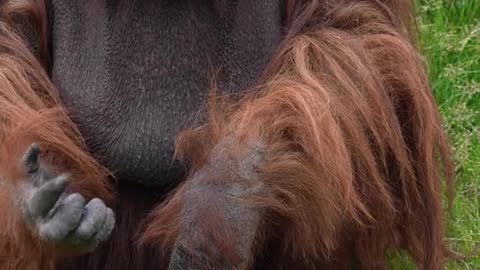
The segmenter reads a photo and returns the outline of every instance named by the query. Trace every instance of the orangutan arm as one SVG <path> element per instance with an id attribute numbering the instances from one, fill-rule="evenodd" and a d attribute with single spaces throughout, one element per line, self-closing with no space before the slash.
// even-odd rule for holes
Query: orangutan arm
<path id="1" fill-rule="evenodd" d="M 451 167 L 448 146 L 438 111 L 419 57 L 400 21 L 410 17 L 409 1 L 331 1 L 321 6 L 318 1 L 297 1 L 311 3 L 292 20 L 292 30 L 265 72 L 264 79 L 253 92 L 234 103 L 218 97 L 212 97 L 206 125 L 183 133 L 179 139 L 177 151 L 180 158 L 188 161 L 192 172 L 183 186 L 174 192 L 168 202 L 158 208 L 149 218 L 143 241 L 158 241 L 168 248 L 174 248 L 170 269 L 248 269 L 264 255 L 272 269 L 316 269 L 322 265 L 330 269 L 349 269 L 354 259 L 361 269 L 382 269 L 386 267 L 385 250 L 405 248 L 421 269 L 440 269 L 444 256 L 442 211 L 439 195 L 442 167 L 451 185 Z M 268 250 L 264 250 L 271 239 L 277 239 L 277 245 L 268 245 Z M 341 251 L 347 252 L 348 256 L 337 255 Z"/>
<path id="2" fill-rule="evenodd" d="M 267 187 L 259 180 L 256 170 L 261 163 L 265 148 L 262 142 L 258 141 L 242 149 L 242 153 L 238 153 L 238 160 L 229 156 L 229 148 L 232 144 L 232 138 L 226 138 L 215 146 L 206 164 L 192 175 L 185 185 L 185 191 L 178 235 L 170 264 L 169 269 L 208 269 L 210 265 L 223 269 L 246 269 L 250 266 L 255 242 L 260 240 L 257 234 L 261 225 L 264 210 L 246 205 L 240 198 L 251 198 L 257 196 L 269 196 Z M 213 246 L 211 240 L 219 244 Z"/>
<path id="3" fill-rule="evenodd" d="M 65 112 L 56 92 L 43 68 L 11 26 L 7 17 L 1 17 L 5 20 L 0 23 L 0 154 L 0 207 L 3 211 L 0 217 L 1 230 L 0 235 L 0 268 L 20 270 L 27 269 L 48 269 L 56 257 L 80 253 L 93 249 L 98 243 L 106 239 L 112 230 L 114 222 L 113 213 L 102 201 L 111 202 L 112 198 L 106 178 L 106 173 L 86 151 L 79 134 Z"/>

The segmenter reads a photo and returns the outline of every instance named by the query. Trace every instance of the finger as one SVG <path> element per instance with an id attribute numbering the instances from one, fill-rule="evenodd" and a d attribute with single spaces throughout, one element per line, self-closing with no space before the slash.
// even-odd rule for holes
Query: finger
<path id="1" fill-rule="evenodd" d="M 102 229 L 107 220 L 108 215 L 107 208 L 103 201 L 97 198 L 93 199 L 85 206 L 86 212 L 82 218 L 80 224 L 74 233 L 73 236 L 82 240 L 86 240 L 91 239 L 93 235 Z"/>
<path id="2" fill-rule="evenodd" d="M 75 193 L 69 195 L 60 203 L 52 217 L 48 220 L 44 221 L 40 226 L 39 230 L 40 236 L 48 240 L 53 241 L 59 242 L 65 239 L 71 232 L 75 230 L 79 223 L 85 210 L 85 199 L 79 193 Z"/>
<path id="3" fill-rule="evenodd" d="M 22 162 L 24 166 L 27 173 L 31 174 L 37 172 L 39 168 L 39 162 L 40 148 L 37 144 L 33 143 L 35 144 L 30 145 L 29 149 L 27 150 L 22 159 Z"/>
<path id="4" fill-rule="evenodd" d="M 103 226 L 99 232 L 94 236 L 95 240 L 99 243 L 107 240 L 111 234 L 115 226 L 115 216 L 113 210 L 109 208 L 107 208 L 107 215 L 106 220 Z"/>
<path id="5" fill-rule="evenodd" d="M 30 212 L 33 216 L 40 217 L 45 217 L 54 206 L 61 195 L 65 190 L 65 189 L 68 184 L 68 176 L 64 175 L 61 175 L 47 182 L 37 189 L 35 189 L 31 198 L 28 203 L 28 208 Z"/>

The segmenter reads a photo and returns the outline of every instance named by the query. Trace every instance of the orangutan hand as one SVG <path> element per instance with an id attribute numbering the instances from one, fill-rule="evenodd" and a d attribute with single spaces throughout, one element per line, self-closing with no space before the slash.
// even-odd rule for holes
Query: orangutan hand
<path id="1" fill-rule="evenodd" d="M 89 251 L 95 248 L 109 237 L 115 225 L 115 218 L 112 209 L 108 208 L 103 201 L 97 198 L 91 200 L 87 203 L 84 197 L 77 193 L 66 194 L 65 190 L 70 178 L 66 175 L 53 175 L 39 163 L 40 148 L 34 143 L 26 152 L 22 161 L 24 167 L 29 178 L 21 185 L 18 194 L 20 204 L 26 224 L 42 239 L 50 242 L 57 246 Z"/>

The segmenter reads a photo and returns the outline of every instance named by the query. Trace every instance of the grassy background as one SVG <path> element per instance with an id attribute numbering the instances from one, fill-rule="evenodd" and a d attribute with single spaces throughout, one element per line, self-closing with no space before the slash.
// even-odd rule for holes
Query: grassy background
<path id="1" fill-rule="evenodd" d="M 447 269 L 473 269 L 480 270 L 480 0 L 418 0 L 418 16 L 420 31 L 420 46 L 423 54 L 426 58 L 435 95 L 445 120 L 450 139 L 454 149 L 457 175 L 456 190 L 456 196 L 448 228 L 448 239 L 453 249 L 471 257 L 467 261 L 449 264 Z M 391 262 L 392 269 L 403 270 L 415 269 L 407 259 L 395 258 Z"/>

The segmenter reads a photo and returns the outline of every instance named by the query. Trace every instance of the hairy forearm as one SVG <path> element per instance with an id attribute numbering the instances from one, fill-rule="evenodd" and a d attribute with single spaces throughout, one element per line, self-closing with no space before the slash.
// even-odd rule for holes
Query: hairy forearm
<path id="1" fill-rule="evenodd" d="M 259 86 L 239 101 L 229 102 L 215 96 L 210 103 L 206 123 L 198 128 L 186 131 L 178 138 L 177 155 L 191 166 L 190 177 L 168 202 L 158 208 L 146 233 L 149 238 L 166 241 L 168 247 L 175 246 L 191 248 L 200 254 L 211 247 L 213 255 L 222 243 L 247 237 L 249 252 L 255 249 L 256 241 L 249 236 L 253 231 L 262 241 L 262 229 L 278 226 L 281 242 L 269 252 L 299 263 L 300 268 L 312 269 L 333 257 L 339 246 L 356 255 L 364 268 L 370 269 L 384 264 L 384 249 L 405 247 L 398 244 L 399 239 L 408 245 L 409 252 L 417 256 L 416 260 L 427 269 L 438 269 L 443 255 L 441 203 L 438 197 L 442 168 L 446 169 L 447 179 L 451 185 L 451 166 L 446 138 L 442 128 L 441 120 L 419 57 L 406 35 L 388 13 L 373 2 L 363 1 L 351 7 L 340 6 L 324 16 L 332 16 L 319 27 L 310 27 L 287 40 L 278 51 Z M 243 162 L 257 158 L 253 173 L 242 177 Z M 251 158 L 246 150 L 260 138 L 263 148 Z M 233 193 L 243 199 L 237 204 L 230 204 L 229 197 Z M 182 248 L 180 254 L 174 253 L 174 264 L 180 265 L 181 252 L 190 253 Z M 345 18 L 359 18 L 354 25 Z M 396 220 L 402 220 L 402 229 L 397 228 Z M 175 217 L 171 221 L 161 217 L 168 215 Z M 164 224 L 169 224 L 173 230 L 166 230 Z M 256 218 L 243 220 L 239 216 Z M 242 213 L 236 217 L 228 213 Z M 222 219 L 234 222 L 217 222 Z M 313 17 L 310 26 L 317 21 Z"/>
<path id="2" fill-rule="evenodd" d="M 176 239 L 173 260 L 170 265 L 171 269 L 175 269 L 175 265 L 183 265 L 191 263 L 203 264 L 202 269 L 209 265 L 213 265 L 225 269 L 247 269 L 255 252 L 255 241 L 260 241 L 257 237 L 260 230 L 263 213 L 262 209 L 249 205 L 247 201 L 255 197 L 267 197 L 269 192 L 258 178 L 256 171 L 262 162 L 265 146 L 258 140 L 250 143 L 248 147 L 235 151 L 233 147 L 234 138 L 227 137 L 217 144 L 212 151 L 208 160 L 201 169 L 194 173 L 186 183 L 185 199 L 183 204 L 180 223 L 181 225 Z"/>
<path id="3" fill-rule="evenodd" d="M 36 264 L 40 266 L 47 265 L 55 257 L 83 252 L 83 247 L 64 247 L 61 237 L 71 238 L 71 234 L 82 217 L 86 200 L 96 197 L 102 198 L 106 201 L 112 201 L 112 195 L 107 178 L 106 170 L 95 161 L 86 150 L 81 137 L 62 105 L 56 91 L 46 73 L 14 29 L 4 22 L 0 24 L 0 86 L 1 90 L 0 101 L 0 179 L 3 184 L 0 188 L 0 206 L 2 215 L 0 222 L 3 231 L 0 236 L 2 263 L 13 269 L 38 269 L 29 265 Z M 97 206 L 83 219 L 96 219 L 91 214 L 107 208 L 104 204 Z M 100 231 L 109 231 L 113 225 L 113 213 L 108 213 L 109 228 Z M 70 179 L 67 189 L 66 178 Z M 75 191 L 81 194 L 68 194 Z M 101 241 L 107 236 L 101 235 Z M 90 233 L 91 229 L 82 230 Z M 34 157 L 26 160 L 26 156 Z"/>

